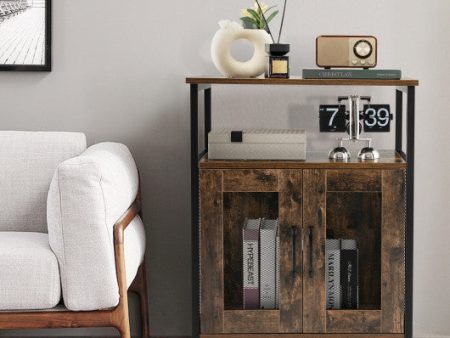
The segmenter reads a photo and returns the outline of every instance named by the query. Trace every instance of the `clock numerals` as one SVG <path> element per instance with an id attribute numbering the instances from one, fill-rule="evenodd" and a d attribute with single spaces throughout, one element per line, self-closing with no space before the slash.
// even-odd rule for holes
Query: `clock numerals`
<path id="1" fill-rule="evenodd" d="M 365 105 L 363 113 L 364 121 L 364 132 L 390 132 L 390 127 L 391 121 L 393 117 L 390 111 L 390 105 Z"/>
<path id="2" fill-rule="evenodd" d="M 346 109 L 346 105 L 320 105 L 319 111 L 320 125 L 320 132 L 347 132 Z"/>
<path id="3" fill-rule="evenodd" d="M 393 117 L 390 110 L 390 105 L 382 105 L 384 104 L 377 105 L 372 104 L 368 105 L 364 105 L 363 110 L 360 115 L 362 127 L 365 132 L 390 132 L 390 128 Z M 349 116 L 345 105 L 320 105 L 319 111 L 320 123 L 320 132 L 348 132 Z"/>

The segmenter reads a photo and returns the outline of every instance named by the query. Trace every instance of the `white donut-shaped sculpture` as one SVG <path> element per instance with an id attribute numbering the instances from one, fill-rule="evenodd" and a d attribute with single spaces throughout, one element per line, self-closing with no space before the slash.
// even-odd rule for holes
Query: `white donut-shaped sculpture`
<path id="1" fill-rule="evenodd" d="M 237 28 L 221 28 L 216 33 L 212 42 L 211 53 L 213 62 L 217 69 L 226 77 L 256 77 L 264 73 L 266 61 L 265 44 L 271 44 L 271 37 L 265 30 L 261 30 Z M 254 46 L 254 54 L 250 60 L 243 62 L 236 60 L 231 53 L 231 47 L 234 42 L 240 39 L 244 39 L 249 41 Z"/>

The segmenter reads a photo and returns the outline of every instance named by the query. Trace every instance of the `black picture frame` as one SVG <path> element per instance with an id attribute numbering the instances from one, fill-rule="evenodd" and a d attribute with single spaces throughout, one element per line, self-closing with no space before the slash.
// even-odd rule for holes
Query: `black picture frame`
<path id="1" fill-rule="evenodd" d="M 42 65 L 8 65 L 0 64 L 0 71 L 7 71 L 30 72 L 52 72 L 52 9 L 52 0 L 45 0 L 45 63 Z"/>

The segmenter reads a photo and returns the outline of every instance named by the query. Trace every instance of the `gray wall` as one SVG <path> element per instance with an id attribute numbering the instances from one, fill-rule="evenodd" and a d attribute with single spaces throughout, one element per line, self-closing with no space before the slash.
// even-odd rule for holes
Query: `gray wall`
<path id="1" fill-rule="evenodd" d="M 53 44 L 54 70 L 50 73 L 0 73 L 1 128 L 20 130 L 61 130 L 86 132 L 90 144 L 107 140 L 126 143 L 134 153 L 142 174 L 145 218 L 149 246 L 148 257 L 152 334 L 157 335 L 188 335 L 190 331 L 190 297 L 189 162 L 189 113 L 188 88 L 184 83 L 185 76 L 217 74 L 209 58 L 209 45 L 220 18 L 238 18 L 239 10 L 251 2 L 234 0 L 218 1 L 182 1 L 54 0 Z M 297 1 L 289 3 L 284 39 L 292 44 L 292 74 L 298 74 L 301 68 L 314 66 L 314 38 L 321 34 L 373 34 L 379 37 L 379 67 L 401 68 L 405 74 L 422 80 L 417 95 L 417 153 L 415 271 L 415 331 L 417 337 L 450 336 L 450 289 L 447 282 L 450 277 L 450 264 L 445 262 L 450 255 L 448 217 L 450 181 L 448 170 L 450 165 L 448 128 L 450 99 L 449 92 L 450 27 L 449 22 L 450 4 L 448 0 L 413 1 L 409 0 L 337 0 Z M 309 131 L 310 149 L 330 149 L 333 138 L 317 134 L 317 107 L 320 102 L 333 102 L 337 94 L 371 94 L 375 101 L 393 103 L 393 92 L 389 90 L 352 88 L 236 88 L 217 87 L 213 93 L 214 113 L 214 126 L 245 127 L 304 127 Z M 49 331 L 45 334 L 110 334 L 104 330 Z M 374 143 L 381 148 L 393 147 L 391 135 Z M 1 335 L 24 334 L 20 332 L 2 332 Z"/>

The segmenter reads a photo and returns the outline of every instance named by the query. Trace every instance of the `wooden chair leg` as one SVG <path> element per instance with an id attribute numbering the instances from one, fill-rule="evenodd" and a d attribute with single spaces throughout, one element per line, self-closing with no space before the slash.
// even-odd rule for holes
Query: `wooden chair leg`
<path id="1" fill-rule="evenodd" d="M 118 328 L 121 338 L 131 338 L 130 324 L 127 315 L 127 320 L 124 320 L 120 327 Z"/>
<path id="2" fill-rule="evenodd" d="M 131 333 L 129 317 L 129 313 L 128 298 L 125 293 L 125 297 L 121 297 L 121 300 L 118 307 L 115 308 L 112 313 L 112 318 L 111 316 L 113 326 L 119 331 L 121 338 L 131 338 Z"/>
<path id="3" fill-rule="evenodd" d="M 131 333 L 129 317 L 129 311 L 128 296 L 126 288 L 125 290 L 121 290 L 121 294 L 119 304 L 114 310 L 112 317 L 112 322 L 114 323 L 114 327 L 119 331 L 121 338 L 131 338 Z"/>
<path id="4" fill-rule="evenodd" d="M 130 290 L 136 293 L 139 298 L 140 310 L 141 326 L 142 338 L 149 338 L 149 321 L 148 298 L 146 276 L 145 261 L 144 261 L 139 268 L 135 279 L 130 287 Z"/>

